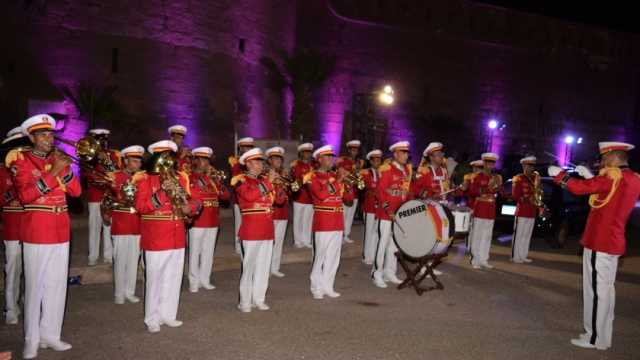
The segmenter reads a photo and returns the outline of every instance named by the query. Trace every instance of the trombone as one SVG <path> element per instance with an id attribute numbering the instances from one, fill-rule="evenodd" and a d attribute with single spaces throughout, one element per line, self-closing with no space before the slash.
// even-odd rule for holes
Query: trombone
<path id="1" fill-rule="evenodd" d="M 85 136 L 76 141 L 74 141 L 58 137 L 53 138 L 58 142 L 72 146 L 73 146 L 76 152 L 76 156 L 70 155 L 57 147 L 53 148 L 55 152 L 70 159 L 79 166 L 84 169 L 92 172 L 96 174 L 98 179 L 93 182 L 99 184 L 109 184 L 113 182 L 113 180 L 107 172 L 100 170 L 89 163 L 97 158 L 98 153 L 99 153 L 103 150 L 97 140 L 91 136 Z"/>

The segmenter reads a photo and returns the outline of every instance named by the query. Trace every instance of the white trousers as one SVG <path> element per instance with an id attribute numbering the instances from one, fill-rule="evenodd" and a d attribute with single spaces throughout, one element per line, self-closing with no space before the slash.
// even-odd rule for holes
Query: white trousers
<path id="1" fill-rule="evenodd" d="M 35 345 L 42 341 L 54 343 L 60 340 L 65 308 L 69 262 L 69 242 L 58 244 L 39 244 L 23 243 L 25 286 L 25 319 L 24 323 L 26 343 Z"/>
<path id="2" fill-rule="evenodd" d="M 113 268 L 114 276 L 114 294 L 116 299 L 122 299 L 135 295 L 135 291 L 137 278 L 137 273 L 140 255 L 140 235 L 113 235 L 114 255 L 114 264 Z"/>
<path id="3" fill-rule="evenodd" d="M 299 247 L 305 246 L 308 247 L 312 247 L 312 230 L 313 214 L 314 212 L 312 204 L 304 204 L 296 202 L 293 202 L 293 226 L 294 244 Z"/>
<path id="4" fill-rule="evenodd" d="M 156 251 L 145 251 L 146 286 L 145 299 L 145 316 L 144 321 L 147 326 L 161 325 L 166 321 L 172 321 L 176 319 L 182 280 L 184 264 L 184 248 L 182 249 Z"/>
<path id="5" fill-rule="evenodd" d="M 310 276 L 310 289 L 313 295 L 323 295 L 334 291 L 335 277 L 339 266 L 341 251 L 343 231 L 320 231 L 315 233 L 314 240 L 314 256 L 312 270 Z"/>
<path id="6" fill-rule="evenodd" d="M 265 302 L 266 292 L 268 288 L 268 284 L 270 272 L 270 265 L 272 256 L 273 240 L 259 241 L 242 241 L 242 268 L 240 282 L 239 286 L 240 306 L 247 307 L 253 304 L 260 304 Z"/>
<path id="7" fill-rule="evenodd" d="M 473 226 L 471 230 L 470 238 L 471 246 L 471 261 L 472 265 L 479 266 L 488 264 L 490 250 L 492 238 L 492 233 L 494 224 L 494 220 L 475 218 L 473 222 Z"/>
<path id="8" fill-rule="evenodd" d="M 233 205 L 234 211 L 234 228 L 235 230 L 234 235 L 235 233 L 234 240 L 235 250 L 237 254 L 241 254 L 241 246 L 240 241 L 238 235 L 240 227 L 242 222 L 242 218 L 240 208 L 238 204 L 237 203 Z"/>
<path id="9" fill-rule="evenodd" d="M 19 241 L 10 241 L 4 240 L 5 250 L 5 294 L 6 318 L 16 318 L 20 315 L 20 310 L 18 303 L 20 296 L 20 287 L 22 271 L 22 249 Z"/>
<path id="10" fill-rule="evenodd" d="M 100 240 L 103 239 L 103 258 L 106 260 L 112 260 L 113 256 L 113 249 L 111 241 L 110 226 L 103 225 L 103 222 L 100 210 L 100 202 L 88 202 L 89 220 L 89 262 L 95 262 L 99 259 Z"/>
<path id="11" fill-rule="evenodd" d="M 365 213 L 365 235 L 363 249 L 363 258 L 364 262 L 369 264 L 373 263 L 375 257 L 376 251 L 378 244 L 378 221 L 373 213 Z"/>
<path id="12" fill-rule="evenodd" d="M 606 349 L 611 347 L 614 315 L 615 299 L 615 281 L 617 270 L 619 256 L 601 252 L 597 252 L 584 247 L 583 258 L 583 300 L 584 304 L 583 315 L 584 328 L 586 333 L 582 335 L 584 340 L 601 349 Z"/>
<path id="13" fill-rule="evenodd" d="M 397 248 L 392 237 L 392 222 L 389 220 L 378 220 L 378 226 L 379 240 L 376 252 L 373 270 L 373 275 L 375 279 L 382 281 L 386 278 L 395 278 L 397 271 L 397 258 L 395 255 Z"/>
<path id="14" fill-rule="evenodd" d="M 513 261 L 521 262 L 527 259 L 532 235 L 535 223 L 535 218 L 520 217 L 516 217 L 514 223 L 514 233 L 512 243 L 512 250 L 511 257 Z"/>
<path id="15" fill-rule="evenodd" d="M 271 265 L 271 272 L 276 272 L 280 270 L 281 261 L 283 249 L 284 238 L 285 238 L 288 221 L 286 220 L 274 220 L 275 236 L 272 254 Z"/>
<path id="16" fill-rule="evenodd" d="M 189 271 L 188 275 L 190 289 L 195 290 L 205 285 L 211 285 L 210 279 L 212 271 L 214 259 L 214 253 L 217 239 L 218 227 L 212 228 L 193 228 L 189 229 Z"/>
<path id="17" fill-rule="evenodd" d="M 357 208 L 358 203 L 358 199 L 354 199 L 352 206 L 348 206 L 344 204 L 343 205 L 344 227 L 344 238 L 349 238 L 350 236 L 354 218 Z"/>

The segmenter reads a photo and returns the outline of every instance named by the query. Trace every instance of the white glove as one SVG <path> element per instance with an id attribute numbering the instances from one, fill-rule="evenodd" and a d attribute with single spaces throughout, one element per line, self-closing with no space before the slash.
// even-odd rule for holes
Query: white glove
<path id="1" fill-rule="evenodd" d="M 588 168 L 582 165 L 580 165 L 576 167 L 575 170 L 579 175 L 586 179 L 590 179 L 594 177 L 594 176 Z"/>
<path id="2" fill-rule="evenodd" d="M 553 165 L 548 167 L 548 172 L 549 176 L 554 177 L 558 175 L 563 170 L 559 167 Z"/>

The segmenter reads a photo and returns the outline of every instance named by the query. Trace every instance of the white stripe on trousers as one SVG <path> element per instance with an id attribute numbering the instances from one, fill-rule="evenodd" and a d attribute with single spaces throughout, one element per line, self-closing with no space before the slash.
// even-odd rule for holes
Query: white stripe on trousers
<path id="1" fill-rule="evenodd" d="M 190 289 L 195 290 L 205 285 L 211 285 L 211 276 L 214 260 L 214 253 L 217 240 L 218 226 L 211 228 L 193 228 L 189 229 L 189 270 L 188 274 Z"/>
<path id="2" fill-rule="evenodd" d="M 110 226 L 104 225 L 100 211 L 100 202 L 88 202 L 89 220 L 89 261 L 94 262 L 98 260 L 99 256 L 101 238 L 103 242 L 103 259 L 112 260 L 113 256 L 113 249 L 111 241 Z"/>
<path id="3" fill-rule="evenodd" d="M 57 244 L 41 244 L 23 243 L 23 248 L 25 283 L 25 319 L 24 323 L 25 333 L 25 342 L 29 344 L 37 344 L 42 341 L 54 343 L 60 340 L 65 308 L 69 262 L 69 242 Z"/>
<path id="4" fill-rule="evenodd" d="M 264 303 L 268 286 L 273 245 L 273 240 L 261 240 L 257 241 L 242 241 L 242 249 L 243 253 L 242 260 L 242 270 L 239 287 L 240 303 L 240 307 L 247 307 L 253 304 L 259 304 Z"/>
<path id="5" fill-rule="evenodd" d="M 114 274 L 114 295 L 116 299 L 122 299 L 135 295 L 138 267 L 140 255 L 140 235 L 113 235 L 114 253 L 114 264 L 113 268 Z"/>
<path id="6" fill-rule="evenodd" d="M 22 271 L 22 250 L 20 242 L 15 240 L 5 240 L 5 294 L 6 318 L 16 318 L 20 315 L 20 310 L 18 303 L 20 296 L 20 287 Z"/>
<path id="7" fill-rule="evenodd" d="M 288 220 L 274 220 L 275 236 L 273 249 L 272 253 L 271 268 L 271 272 L 276 272 L 280 270 L 281 261 L 283 249 L 283 244 L 286 233 L 287 228 Z"/>
<path id="8" fill-rule="evenodd" d="M 397 248 L 392 238 L 392 222 L 389 220 L 381 220 L 378 221 L 378 227 L 379 239 L 373 269 L 373 277 L 379 281 L 383 281 L 385 277 L 388 278 L 393 278 L 397 276 L 397 258 L 395 255 Z"/>
<path id="9" fill-rule="evenodd" d="M 146 271 L 145 300 L 145 316 L 144 321 L 147 326 L 161 325 L 166 321 L 172 321 L 176 319 L 179 301 L 184 264 L 184 248 L 179 249 L 156 251 L 144 251 Z"/>
<path id="10" fill-rule="evenodd" d="M 293 226 L 294 244 L 300 247 L 303 246 L 311 247 L 312 243 L 312 227 L 314 210 L 313 209 L 313 204 L 303 204 L 293 201 Z"/>
<path id="11" fill-rule="evenodd" d="M 342 242 L 343 231 L 320 231 L 315 233 L 314 242 L 314 256 L 312 270 L 310 276 L 310 289 L 313 295 L 323 295 L 334 291 L 335 277 L 339 266 Z"/>
<path id="12" fill-rule="evenodd" d="M 512 260 L 518 262 L 524 261 L 528 256 L 531 238 L 534 228 L 535 222 L 535 218 L 521 217 L 516 217 L 514 223 L 514 233 L 512 243 Z"/>
<path id="13" fill-rule="evenodd" d="M 584 305 L 583 314 L 584 328 L 587 333 L 582 336 L 584 340 L 601 349 L 606 349 L 611 347 L 614 315 L 615 299 L 615 282 L 619 256 L 601 252 L 597 252 L 584 247 L 583 258 L 583 301 Z"/>
<path id="14" fill-rule="evenodd" d="M 372 263 L 374 260 L 378 243 L 378 221 L 376 218 L 374 213 L 365 213 L 365 238 L 363 248 L 363 258 L 366 263 Z"/>
<path id="15" fill-rule="evenodd" d="M 241 246 L 238 234 L 242 222 L 242 218 L 239 205 L 236 203 L 233 208 L 234 208 L 234 231 L 235 229 L 234 235 L 235 233 L 234 240 L 235 250 L 237 254 L 241 254 Z"/>
<path id="16" fill-rule="evenodd" d="M 470 236 L 472 260 L 472 265 L 480 266 L 488 264 L 490 249 L 491 245 L 494 220 L 479 218 L 475 218 L 473 221 L 473 225 Z"/>
<path id="17" fill-rule="evenodd" d="M 343 205 L 344 227 L 344 238 L 349 238 L 351 233 L 352 226 L 357 208 L 358 204 L 358 199 L 354 199 L 352 206 L 348 206 L 344 204 Z"/>

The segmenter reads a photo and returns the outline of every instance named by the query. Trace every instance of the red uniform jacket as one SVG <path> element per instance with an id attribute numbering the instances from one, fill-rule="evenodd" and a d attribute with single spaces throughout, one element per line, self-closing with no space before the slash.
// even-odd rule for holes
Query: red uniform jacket
<path id="1" fill-rule="evenodd" d="M 179 151 L 178 156 L 178 169 L 183 172 L 190 174 L 192 171 L 192 159 L 190 155 L 189 157 L 188 149 L 185 150 L 184 151 L 182 147 Z"/>
<path id="2" fill-rule="evenodd" d="M 303 204 L 312 204 L 313 202 L 311 196 L 310 191 L 306 185 L 303 185 L 304 181 L 304 177 L 313 170 L 313 163 L 311 162 L 306 163 L 300 160 L 294 160 L 291 164 L 291 175 L 301 186 L 300 190 L 294 195 L 293 201 Z"/>
<path id="3" fill-rule="evenodd" d="M 234 186 L 242 216 L 242 222 L 238 232 L 239 239 L 245 241 L 261 241 L 274 239 L 273 206 L 274 202 L 281 202 L 282 199 L 276 199 L 276 193 L 273 186 L 269 180 L 262 176 L 256 178 L 249 175 L 242 174 L 232 178 L 231 185 Z"/>
<path id="4" fill-rule="evenodd" d="M 238 175 L 239 175 L 243 174 L 246 170 L 246 168 L 239 163 L 239 159 L 236 155 L 233 155 L 229 156 L 228 161 L 230 168 L 230 173 L 232 178 Z M 237 201 L 235 191 L 231 194 L 230 202 L 235 204 Z"/>
<path id="5" fill-rule="evenodd" d="M 81 193 L 81 187 L 78 178 L 74 175 L 69 166 L 56 176 L 51 175 L 50 171 L 56 156 L 51 154 L 45 157 L 37 156 L 29 150 L 13 150 L 7 156 L 6 161 L 11 167 L 18 196 L 25 209 L 21 222 L 20 240 L 27 243 L 46 244 L 68 243 L 70 236 L 70 221 L 67 211 L 66 193 L 77 198 Z"/>
<path id="6" fill-rule="evenodd" d="M 473 210 L 475 218 L 488 219 L 492 220 L 495 219 L 496 211 L 496 196 L 501 190 L 502 179 L 500 175 L 488 175 L 482 172 L 472 176 L 469 191 L 469 195 L 475 198 Z M 501 186 L 489 186 L 493 176 L 495 176 Z"/>
<path id="7" fill-rule="evenodd" d="M 621 255 L 625 253 L 626 248 L 625 227 L 631 212 L 634 208 L 640 194 L 640 175 L 626 168 L 620 171 L 616 169 L 604 168 L 599 175 L 587 180 L 573 178 L 567 181 L 566 186 L 569 191 L 577 195 L 592 194 L 589 201 L 591 208 L 581 242 L 583 246 L 595 251 L 616 255 Z M 553 179 L 560 184 L 564 176 L 564 171 Z"/>
<path id="8" fill-rule="evenodd" d="M 429 165 L 418 167 L 415 181 L 412 183 L 412 193 L 415 198 L 426 199 L 433 198 L 439 201 L 438 195 L 441 193 L 449 190 L 449 175 L 446 167 L 438 167 L 436 168 Z"/>
<path id="9" fill-rule="evenodd" d="M 199 200 L 203 206 L 201 211 L 194 219 L 191 227 L 200 228 L 214 228 L 219 226 L 219 200 L 229 200 L 230 194 L 229 189 L 219 182 L 213 180 L 207 174 L 194 172 L 189 175 L 190 180 L 191 194 L 192 198 Z"/>
<path id="10" fill-rule="evenodd" d="M 21 218 L 24 210 L 19 200 L 10 171 L 4 164 L 0 164 L 0 206 L 2 206 L 3 239 L 7 241 L 17 241 L 20 237 L 20 232 Z"/>
<path id="11" fill-rule="evenodd" d="M 161 187 L 161 183 L 160 176 L 156 174 L 148 174 L 144 172 L 140 172 L 135 175 L 134 179 L 137 189 L 135 204 L 135 208 L 141 215 L 141 246 L 142 250 L 157 251 L 185 248 L 185 219 L 178 217 L 173 214 L 173 206 L 170 198 Z M 190 188 L 188 175 L 182 172 L 178 172 L 179 180 L 180 185 L 188 192 Z M 195 214 L 199 209 L 199 202 L 191 198 L 190 203 L 192 213 Z"/>
<path id="12" fill-rule="evenodd" d="M 353 201 L 353 193 L 342 184 L 336 181 L 336 174 L 333 172 L 313 171 L 305 176 L 304 182 L 309 188 L 313 201 L 314 206 L 313 227 L 313 232 L 328 231 L 344 231 L 343 202 L 348 202 Z"/>
<path id="13" fill-rule="evenodd" d="M 365 188 L 364 199 L 362 208 L 365 213 L 374 214 L 376 213 L 377 199 L 376 200 L 377 185 L 379 178 L 379 174 L 377 170 L 372 168 L 361 170 L 361 175 L 365 183 Z"/>
<path id="14" fill-rule="evenodd" d="M 134 206 L 130 207 L 119 207 L 111 211 L 111 235 L 140 235 L 140 217 Z M 117 202 L 122 203 L 124 200 L 121 189 L 124 184 L 126 184 L 133 176 L 124 171 L 120 170 L 113 173 L 112 174 L 114 181 L 110 190 Z"/>
<path id="15" fill-rule="evenodd" d="M 391 215 L 395 214 L 400 205 L 412 198 L 410 191 L 412 174 L 412 169 L 411 164 L 401 165 L 392 160 L 392 162 L 381 165 L 379 169 L 380 177 L 377 187 L 377 194 L 378 206 L 376 210 L 376 218 L 383 220 L 391 220 Z"/>
<path id="16" fill-rule="evenodd" d="M 87 202 L 92 203 L 101 202 L 108 185 L 96 184 L 95 181 L 101 178 L 94 172 L 86 169 L 82 169 L 81 174 L 87 182 Z M 118 150 L 107 150 L 109 157 L 111 163 L 107 166 L 106 166 L 99 162 L 95 166 L 96 171 L 103 173 L 109 173 L 121 169 L 121 158 Z"/>
<path id="17" fill-rule="evenodd" d="M 279 203 L 274 203 L 273 208 L 273 220 L 288 220 L 289 216 L 289 203 L 288 199 L 289 197 L 289 193 L 286 188 L 281 185 L 274 185 L 274 189 L 277 195 L 277 199 L 278 198 L 283 200 Z"/>
<path id="18" fill-rule="evenodd" d="M 536 218 L 538 213 L 538 209 L 534 204 L 534 194 L 535 196 L 534 186 L 535 182 L 539 180 L 539 176 L 536 172 L 531 180 L 524 174 L 519 174 L 513 177 L 512 184 L 512 197 L 517 203 L 515 217 Z"/>
<path id="19" fill-rule="evenodd" d="M 359 171 L 360 170 L 364 167 L 364 160 L 362 159 L 355 159 L 355 160 L 348 156 L 342 156 L 337 159 L 336 160 L 336 167 L 340 167 L 348 171 L 353 173 L 354 169 Z"/>

